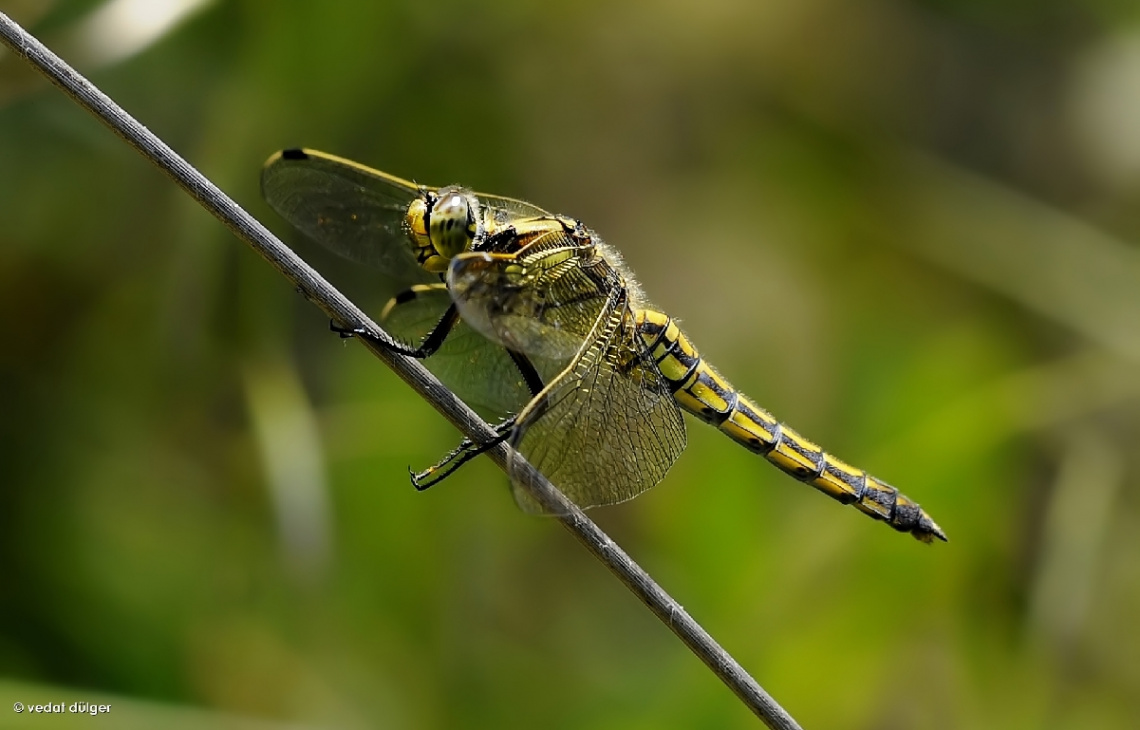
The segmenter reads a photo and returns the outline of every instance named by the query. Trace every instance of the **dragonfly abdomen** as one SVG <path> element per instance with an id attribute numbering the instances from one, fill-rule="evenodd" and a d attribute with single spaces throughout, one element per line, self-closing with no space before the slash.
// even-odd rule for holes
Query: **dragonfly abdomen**
<path id="1" fill-rule="evenodd" d="M 636 313 L 637 328 L 658 368 L 669 384 L 679 406 L 703 421 L 715 426 L 735 441 L 765 458 L 787 474 L 818 489 L 839 502 L 853 505 L 861 511 L 925 542 L 929 542 L 935 537 L 946 541 L 944 533 L 918 505 L 890 485 L 837 459 L 780 422 L 735 389 L 705 362 L 671 317 L 653 310 L 641 310 Z"/>

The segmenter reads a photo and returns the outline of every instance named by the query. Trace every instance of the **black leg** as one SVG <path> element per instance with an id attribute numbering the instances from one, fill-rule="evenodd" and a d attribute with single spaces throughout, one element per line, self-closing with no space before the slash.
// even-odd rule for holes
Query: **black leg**
<path id="1" fill-rule="evenodd" d="M 359 337 L 372 340 L 376 344 L 398 354 L 418 359 L 424 359 L 434 354 L 441 346 L 459 320 L 458 310 L 455 305 L 451 304 L 432 330 L 421 342 L 416 348 L 408 347 L 371 337 L 366 331 L 358 328 L 345 328 L 334 321 L 330 321 L 330 329 L 344 338 Z"/>
<path id="2" fill-rule="evenodd" d="M 523 378 L 532 397 L 537 396 L 544 387 L 542 380 L 533 364 L 523 353 L 508 349 L 507 351 Z"/>
<path id="3" fill-rule="evenodd" d="M 487 443 L 478 445 L 466 438 L 454 449 L 446 455 L 436 464 L 421 472 L 412 472 L 409 467 L 409 472 L 412 484 L 417 490 L 422 491 L 442 481 L 452 474 L 470 460 L 496 446 L 509 438 L 512 432 L 516 417 L 512 416 L 494 427 L 498 435 Z"/>

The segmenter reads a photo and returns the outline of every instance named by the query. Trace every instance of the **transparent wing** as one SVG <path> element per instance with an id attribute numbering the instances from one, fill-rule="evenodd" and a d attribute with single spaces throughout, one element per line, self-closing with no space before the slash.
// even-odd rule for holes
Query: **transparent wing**
<path id="1" fill-rule="evenodd" d="M 477 192 L 476 196 L 484 210 L 490 213 L 491 219 L 496 225 L 492 230 L 497 230 L 503 226 L 517 220 L 530 219 L 555 218 L 551 213 L 527 202 L 511 198 Z"/>
<path id="2" fill-rule="evenodd" d="M 628 501 L 660 482 L 685 447 L 686 437 L 683 418 L 669 388 L 635 330 L 633 316 L 622 295 L 620 303 L 605 308 L 599 317 L 597 328 L 584 345 L 579 357 L 520 414 L 513 440 L 517 450 L 577 505 L 584 508 Z M 512 478 L 514 497 L 521 508 L 532 513 L 545 511 L 516 480 Z"/>
<path id="3" fill-rule="evenodd" d="M 419 187 L 407 181 L 341 158 L 310 150 L 286 150 L 273 155 L 263 168 L 261 179 L 262 195 L 272 208 L 306 236 L 345 258 L 374 267 L 407 282 L 431 281 L 436 278 L 417 265 L 409 242 L 405 219 L 409 204 L 422 194 Z"/>
<path id="4" fill-rule="evenodd" d="M 519 369 L 505 349 L 484 337 L 461 320 L 453 329 L 437 352 L 423 361 L 426 367 L 465 402 L 486 418 L 497 421 L 521 411 L 532 397 Z M 381 320 L 382 326 L 397 337 L 411 344 L 417 343 L 431 331 L 452 302 L 444 284 L 417 287 L 392 301 Z"/>
<path id="5" fill-rule="evenodd" d="M 424 271 L 415 261 L 405 220 L 409 205 L 418 197 L 434 190 L 345 159 L 314 150 L 294 149 L 276 153 L 265 163 L 261 178 L 262 195 L 271 207 L 305 235 L 341 256 L 379 269 L 408 282 L 433 282 L 437 278 Z M 492 223 L 501 226 L 520 218 L 550 216 L 545 211 L 522 201 L 497 196 L 477 195 Z"/>
<path id="6" fill-rule="evenodd" d="M 515 253 L 478 252 L 461 254 L 452 260 L 447 277 L 448 287 L 463 319 L 489 339 L 515 351 L 566 362 L 578 352 L 595 327 L 613 289 L 624 287 L 624 282 L 597 253 L 592 243 L 575 240 L 560 227 L 556 227 Z"/>
<path id="7" fill-rule="evenodd" d="M 660 481 L 686 445 L 683 418 L 670 389 L 637 332 L 624 279 L 608 263 L 591 241 L 554 232 L 515 254 L 469 253 L 453 259 L 448 276 L 451 294 L 465 320 L 490 340 L 529 354 L 568 362 L 563 371 L 520 413 L 512 441 L 518 450 L 581 508 L 627 501 Z M 513 478 L 515 499 L 528 512 L 544 511 Z"/>

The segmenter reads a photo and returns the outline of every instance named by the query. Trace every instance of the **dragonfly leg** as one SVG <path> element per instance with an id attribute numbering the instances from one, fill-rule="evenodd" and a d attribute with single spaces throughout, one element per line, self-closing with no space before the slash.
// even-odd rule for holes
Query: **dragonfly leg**
<path id="1" fill-rule="evenodd" d="M 485 444 L 477 444 L 465 437 L 460 444 L 446 455 L 436 464 L 420 472 L 413 472 L 408 468 L 412 484 L 419 491 L 423 491 L 445 479 L 470 460 L 503 442 L 509 438 L 514 428 L 516 418 L 512 416 L 494 427 L 497 434 L 495 438 Z"/>
<path id="2" fill-rule="evenodd" d="M 366 331 L 360 328 L 347 328 L 334 321 L 330 321 L 330 329 L 339 334 L 342 339 L 357 337 L 369 340 L 394 353 L 417 359 L 424 359 L 436 353 L 459 320 L 458 308 L 452 303 L 429 333 L 417 347 L 410 347 L 373 337 Z M 398 302 L 398 298 L 392 301 Z"/>
<path id="3" fill-rule="evenodd" d="M 361 337 L 366 338 L 368 335 L 367 331 L 361 328 L 349 328 L 339 324 L 336 320 L 330 319 L 329 324 L 329 328 L 332 332 L 336 333 L 343 339 L 349 339 L 355 337 Z"/>
<path id="4" fill-rule="evenodd" d="M 511 349 L 507 349 L 506 351 L 518 369 L 523 378 L 532 397 L 536 397 L 544 389 L 544 384 L 534 365 L 526 355 Z"/>

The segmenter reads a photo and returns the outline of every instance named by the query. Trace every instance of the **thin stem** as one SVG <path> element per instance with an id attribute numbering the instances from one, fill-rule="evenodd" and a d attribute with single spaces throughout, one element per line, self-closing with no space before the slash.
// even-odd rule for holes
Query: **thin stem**
<path id="1" fill-rule="evenodd" d="M 180 156 L 32 36 L 0 12 L 0 40 L 33 65 L 76 102 L 92 113 L 167 175 L 266 260 L 326 314 L 350 330 L 362 330 L 372 336 L 357 339 L 382 360 L 469 439 L 480 444 L 496 439 L 496 432 L 428 372 L 418 361 L 397 355 L 372 339 L 392 343 L 392 339 L 342 294 Z M 582 512 L 533 467 L 523 461 L 519 480 L 546 509 L 558 515 L 557 519 L 629 589 L 771 729 L 790 730 L 800 727 L 684 609 Z M 509 459 L 518 467 L 521 457 L 503 442 L 486 453 L 504 470 Z"/>

